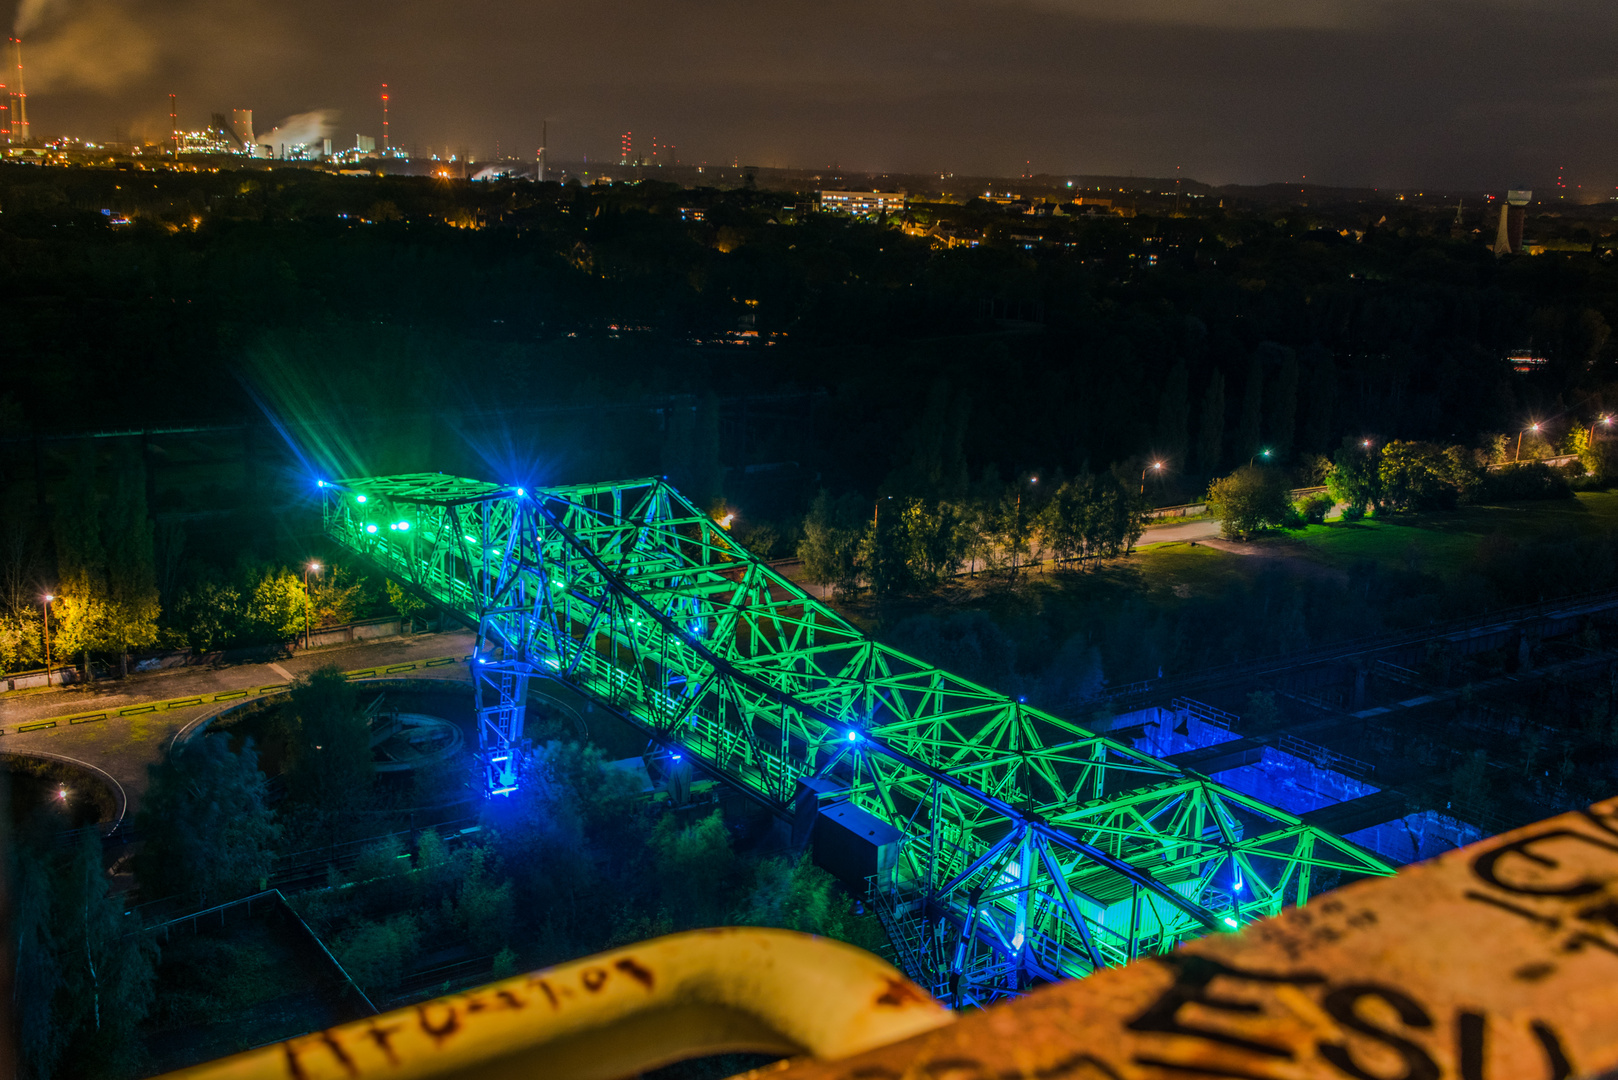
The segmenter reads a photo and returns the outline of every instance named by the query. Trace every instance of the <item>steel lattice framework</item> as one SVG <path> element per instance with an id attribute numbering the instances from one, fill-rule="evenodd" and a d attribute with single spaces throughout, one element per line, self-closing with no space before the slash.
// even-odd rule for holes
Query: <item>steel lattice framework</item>
<path id="1" fill-rule="evenodd" d="M 902 833 L 899 865 L 883 897 L 887 923 L 908 969 L 957 1004 L 987 1000 L 1043 979 L 1071 978 L 1280 910 L 1346 877 L 1391 874 L 1393 868 L 1362 849 L 1279 809 L 882 645 L 755 557 L 661 478 L 530 491 L 431 473 L 325 482 L 325 527 L 330 538 L 479 626 L 474 668 L 484 772 L 491 794 L 510 793 L 520 782 L 525 681 L 536 674 L 561 678 L 632 717 L 655 742 L 783 811 L 807 800 L 846 800 Z"/>

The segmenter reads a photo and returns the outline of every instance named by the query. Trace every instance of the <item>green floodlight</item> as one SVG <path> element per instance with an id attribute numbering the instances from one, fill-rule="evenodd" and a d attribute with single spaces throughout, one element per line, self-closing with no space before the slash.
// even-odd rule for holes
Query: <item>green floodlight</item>
<path id="1" fill-rule="evenodd" d="M 356 502 L 362 504 L 367 502 L 367 496 L 363 494 L 359 494 L 355 496 Z"/>

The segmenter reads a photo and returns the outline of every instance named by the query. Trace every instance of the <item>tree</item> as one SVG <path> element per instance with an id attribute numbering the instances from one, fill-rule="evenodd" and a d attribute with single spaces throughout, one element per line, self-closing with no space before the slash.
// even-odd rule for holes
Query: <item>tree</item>
<path id="1" fill-rule="evenodd" d="M 363 602 L 365 587 L 345 565 L 334 564 L 321 574 L 311 579 L 309 591 L 312 625 L 317 626 L 340 625 L 354 621 L 359 605 Z M 300 579 L 288 572 L 296 581 Z"/>
<path id="2" fill-rule="evenodd" d="M 252 585 L 246 618 L 254 637 L 267 641 L 285 642 L 295 638 L 301 633 L 306 617 L 312 625 L 320 625 L 317 613 L 313 610 L 312 593 L 306 594 L 300 577 L 285 568 L 268 570 Z"/>
<path id="3" fill-rule="evenodd" d="M 845 939 L 849 905 L 831 875 L 811 862 L 807 852 L 795 860 L 779 857 L 761 860 L 757 867 L 753 886 L 744 899 L 736 919 L 739 924 L 780 928 Z"/>
<path id="4" fill-rule="evenodd" d="M 1351 520 L 1362 516 L 1379 499 L 1380 489 L 1377 453 L 1351 439 L 1345 439 L 1343 445 L 1335 454 L 1333 465 L 1326 478 L 1327 491 L 1335 501 L 1346 505 L 1346 514 Z"/>
<path id="5" fill-rule="evenodd" d="M 1481 482 L 1481 471 L 1471 460 L 1467 451 L 1460 446 L 1444 447 L 1430 443 L 1411 441 L 1393 441 L 1382 447 L 1377 469 L 1382 501 L 1394 508 L 1407 510 L 1454 505 L 1459 498 L 1472 490 Z"/>
<path id="6" fill-rule="evenodd" d="M 910 546 L 902 503 L 886 499 L 878 504 L 879 511 L 870 527 L 865 530 L 859 541 L 858 558 L 874 596 L 880 601 L 907 591 L 913 583 L 910 568 Z M 886 515 L 879 513 L 882 506 L 889 508 Z"/>
<path id="7" fill-rule="evenodd" d="M 862 504 L 856 495 L 849 494 L 836 501 L 823 489 L 816 497 L 804 522 L 804 536 L 798 547 L 798 555 L 810 580 L 823 586 L 832 586 L 843 596 L 858 590 L 861 571 L 860 544 L 862 533 Z"/>
<path id="8" fill-rule="evenodd" d="M 956 505 L 946 502 L 929 503 L 918 499 L 907 500 L 902 512 L 908 546 L 908 560 L 912 580 L 918 585 L 929 587 L 955 574 L 964 559 L 967 540 L 965 517 Z"/>
<path id="9" fill-rule="evenodd" d="M 51 1076 L 121 1077 L 138 1075 L 142 1049 L 138 1029 L 152 1002 L 157 946 L 112 893 L 102 862 L 101 838 L 87 829 L 77 846 L 65 852 L 55 848 L 48 829 L 19 845 L 17 921 L 12 930 L 17 954 L 18 989 L 24 1001 L 18 1017 L 22 1030 L 22 1075 L 41 1080 Z"/>
<path id="10" fill-rule="evenodd" d="M 409 629 L 413 630 L 416 616 L 427 607 L 427 603 L 389 579 L 385 584 L 388 601 L 401 618 L 408 622 Z"/>
<path id="11" fill-rule="evenodd" d="M 1250 360 L 1247 378 L 1244 388 L 1242 407 L 1238 428 L 1236 452 L 1238 457 L 1254 455 L 1262 446 L 1262 424 L 1264 377 L 1264 363 L 1262 353 L 1256 351 Z"/>
<path id="12" fill-rule="evenodd" d="M 21 608 L 0 609 L 0 673 L 24 670 L 44 665 L 42 626 L 43 613 L 39 608 Z"/>
<path id="13" fill-rule="evenodd" d="M 1335 417 L 1337 384 L 1337 372 L 1331 353 L 1315 345 L 1304 353 L 1308 364 L 1308 381 L 1301 444 L 1308 452 L 1322 452 L 1330 445 Z"/>
<path id="14" fill-rule="evenodd" d="M 1221 519 L 1221 534 L 1227 538 L 1244 539 L 1263 528 L 1283 526 L 1289 518 L 1291 509 L 1290 492 L 1280 471 L 1271 468 L 1249 465 L 1213 482 L 1206 493 L 1209 510 Z"/>
<path id="15" fill-rule="evenodd" d="M 722 813 L 717 811 L 692 823 L 682 823 L 674 815 L 666 815 L 658 823 L 651 836 L 660 895 L 677 929 L 721 925 L 725 922 L 724 899 L 728 882 L 735 871 L 736 861 Z"/>
<path id="16" fill-rule="evenodd" d="M 193 897 L 199 904 L 217 903 L 264 887 L 280 828 L 267 804 L 267 784 L 250 739 L 239 752 L 231 752 L 227 735 L 211 734 L 180 744 L 165 762 L 148 766 L 149 788 L 137 818 L 137 829 L 146 840 L 133 865 L 143 895 L 149 899 L 173 896 Z"/>
<path id="17" fill-rule="evenodd" d="M 1291 350 L 1285 350 L 1272 394 L 1268 396 L 1266 427 L 1270 446 L 1277 461 L 1288 461 L 1294 445 L 1299 379 L 1299 364 Z"/>
<path id="18" fill-rule="evenodd" d="M 1196 467 L 1199 472 L 1205 475 L 1212 474 L 1220 468 L 1224 455 L 1224 437 L 1226 418 L 1225 381 L 1222 372 L 1215 371 L 1211 376 L 1204 395 L 1199 419 Z"/>
<path id="19" fill-rule="evenodd" d="M 298 678 L 292 685 L 290 698 L 294 719 L 290 764 L 286 772 L 288 793 L 301 801 L 331 810 L 352 805 L 367 791 L 373 771 L 369 724 L 359 707 L 355 688 L 335 666 L 327 666 Z"/>
<path id="20" fill-rule="evenodd" d="M 116 477 L 113 496 L 107 505 L 104 531 L 107 561 L 107 605 L 110 617 L 108 636 L 116 641 L 120 652 L 122 673 L 127 675 L 129 656 L 132 650 L 150 648 L 157 641 L 157 620 L 161 613 L 154 550 L 154 526 L 148 515 L 145 493 L 145 468 L 138 449 L 127 443 Z"/>
<path id="21" fill-rule="evenodd" d="M 1179 360 L 1169 371 L 1160 396 L 1156 437 L 1158 450 L 1169 459 L 1178 463 L 1183 467 L 1189 440 L 1190 406 L 1189 399 L 1189 375 L 1185 361 Z"/>

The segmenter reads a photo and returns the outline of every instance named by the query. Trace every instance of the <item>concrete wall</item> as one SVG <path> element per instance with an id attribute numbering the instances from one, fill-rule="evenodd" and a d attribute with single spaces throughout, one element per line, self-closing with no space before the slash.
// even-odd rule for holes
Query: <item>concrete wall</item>
<path id="1" fill-rule="evenodd" d="M 18 673 L 0 679 L 0 687 L 6 690 L 19 690 L 47 686 L 47 673 L 44 668 L 35 671 Z M 69 685 L 79 681 L 78 671 L 73 667 L 52 668 L 49 674 L 49 685 Z"/>

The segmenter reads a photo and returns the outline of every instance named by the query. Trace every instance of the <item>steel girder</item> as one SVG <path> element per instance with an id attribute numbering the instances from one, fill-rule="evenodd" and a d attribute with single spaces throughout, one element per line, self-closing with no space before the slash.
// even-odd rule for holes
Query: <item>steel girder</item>
<path id="1" fill-rule="evenodd" d="M 479 702 L 481 745 L 491 792 L 520 783 L 522 678 L 538 673 L 562 678 L 626 712 L 656 740 L 768 803 L 784 809 L 800 799 L 845 799 L 894 826 L 903 835 L 899 868 L 883 902 L 914 925 L 899 947 L 957 1003 L 986 1000 L 1041 980 L 1072 977 L 1275 912 L 1346 876 L 1392 874 L 1377 857 L 1288 813 L 873 641 L 831 609 L 759 560 L 661 478 L 530 491 L 431 474 L 326 482 L 325 523 L 331 538 L 479 626 L 475 681 L 482 694 L 494 671 L 506 681 L 496 709 Z"/>

